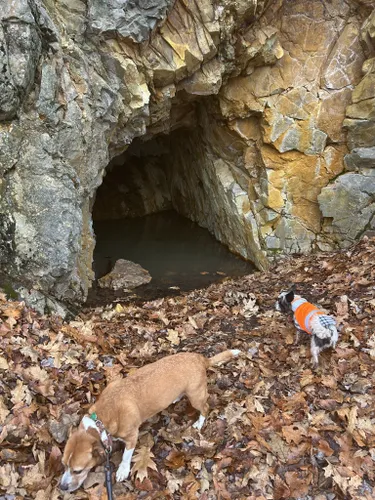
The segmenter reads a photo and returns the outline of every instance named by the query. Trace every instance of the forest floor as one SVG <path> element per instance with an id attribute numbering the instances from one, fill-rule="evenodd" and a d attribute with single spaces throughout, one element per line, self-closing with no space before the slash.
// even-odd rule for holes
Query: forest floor
<path id="1" fill-rule="evenodd" d="M 375 240 L 366 238 L 348 251 L 285 258 L 266 273 L 257 273 L 235 280 L 228 280 L 205 289 L 153 301 L 113 305 L 84 311 L 73 321 L 66 323 L 56 318 L 40 317 L 22 303 L 8 300 L 0 294 L 0 500 L 106 499 L 103 468 L 99 467 L 88 476 L 83 488 L 70 495 L 62 495 L 57 487 L 62 472 L 61 455 L 70 428 L 76 425 L 108 382 L 160 357 L 182 351 L 192 351 L 211 356 L 227 348 L 241 348 L 241 357 L 209 371 L 210 413 L 201 433 L 190 426 L 198 415 L 184 398 L 142 426 L 130 480 L 114 485 L 115 500 L 149 499 L 298 499 L 302 500 L 373 499 L 375 494 Z M 319 369 L 312 370 L 308 334 L 295 344 L 292 318 L 275 311 L 274 304 L 279 292 L 295 282 L 299 294 L 337 316 L 341 329 L 337 350 L 323 352 Z M 120 463 L 121 449 L 111 456 L 114 468 Z"/>

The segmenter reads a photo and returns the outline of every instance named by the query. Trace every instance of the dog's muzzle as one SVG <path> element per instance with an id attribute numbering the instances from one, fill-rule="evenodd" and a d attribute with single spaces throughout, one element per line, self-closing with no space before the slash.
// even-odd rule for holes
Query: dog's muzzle
<path id="1" fill-rule="evenodd" d="M 88 472 L 82 474 L 78 476 L 72 475 L 72 474 L 69 469 L 64 472 L 60 482 L 59 487 L 61 491 L 70 492 L 72 492 L 78 489 L 82 484 L 86 478 Z"/>

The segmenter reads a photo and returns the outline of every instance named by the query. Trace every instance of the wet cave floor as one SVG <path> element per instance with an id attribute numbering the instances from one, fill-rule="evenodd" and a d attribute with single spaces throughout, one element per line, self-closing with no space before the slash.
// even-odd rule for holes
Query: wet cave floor
<path id="1" fill-rule="evenodd" d="M 184 292 L 206 287 L 215 282 L 250 274 L 256 270 L 253 264 L 233 254 L 204 228 L 171 210 L 138 218 L 98 221 L 94 221 L 94 229 L 97 240 L 94 255 L 94 268 L 96 279 L 110 272 L 117 260 L 121 258 L 138 263 L 150 273 L 152 280 L 149 284 L 138 287 L 131 292 L 115 291 L 100 288 L 96 281 L 90 291 L 86 306 L 104 305 L 116 301 L 141 300 L 151 300 L 161 297 L 174 295 Z"/>

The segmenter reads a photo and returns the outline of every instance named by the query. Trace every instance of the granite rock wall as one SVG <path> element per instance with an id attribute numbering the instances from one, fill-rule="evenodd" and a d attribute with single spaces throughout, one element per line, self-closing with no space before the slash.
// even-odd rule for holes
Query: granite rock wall
<path id="1" fill-rule="evenodd" d="M 168 146 L 163 169 L 171 203 L 176 209 L 208 228 L 234 251 L 254 261 L 262 269 L 275 254 L 345 247 L 374 225 L 374 138 L 375 18 L 373 2 L 349 0 L 201 0 L 150 0 L 146 2 L 119 0 L 11 0 L 0 13 L 0 272 L 39 309 L 83 302 L 93 278 L 92 257 L 95 239 L 92 228 L 92 211 L 101 211 L 94 202 L 108 165 L 126 152 L 135 139 L 141 145 L 162 139 Z M 148 197 L 147 212 L 161 208 L 153 198 L 161 195 L 141 187 Z"/>

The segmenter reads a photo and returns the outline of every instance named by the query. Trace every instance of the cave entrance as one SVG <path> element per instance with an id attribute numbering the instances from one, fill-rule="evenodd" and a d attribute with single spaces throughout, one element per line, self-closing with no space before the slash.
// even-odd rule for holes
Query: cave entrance
<path id="1" fill-rule="evenodd" d="M 201 225 L 210 214 L 201 214 L 200 220 L 196 214 L 203 210 L 202 199 L 210 195 L 204 182 L 191 171 L 187 183 L 185 170 L 181 168 L 182 159 L 174 152 L 178 151 L 185 159 L 190 155 L 186 146 L 191 143 L 195 153 L 197 138 L 189 130 L 179 130 L 167 136 L 161 135 L 147 141 L 135 139 L 126 152 L 112 160 L 108 166 L 102 185 L 98 189 L 92 213 L 96 243 L 94 254 L 94 271 L 97 279 L 109 273 L 118 259 L 126 259 L 137 263 L 150 272 L 152 282 L 136 289 L 135 293 L 152 298 L 170 293 L 177 293 L 203 287 L 226 276 L 239 276 L 253 272 L 254 267 L 251 263 L 232 253 Z M 189 160 L 194 163 L 200 160 L 196 157 Z"/>

